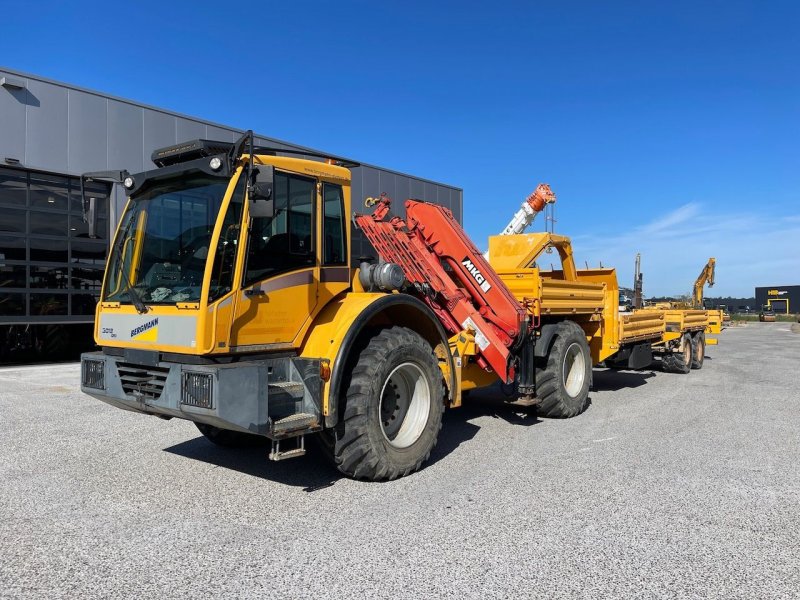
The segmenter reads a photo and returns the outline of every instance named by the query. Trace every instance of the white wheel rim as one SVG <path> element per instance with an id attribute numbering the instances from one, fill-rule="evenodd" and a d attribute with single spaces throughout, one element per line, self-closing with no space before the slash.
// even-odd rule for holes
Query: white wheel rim
<path id="1" fill-rule="evenodd" d="M 398 448 L 407 448 L 417 441 L 424 431 L 430 412 L 431 390 L 427 379 L 422 369 L 416 364 L 408 362 L 398 366 L 389 374 L 381 390 L 379 413 L 381 428 L 384 436 L 391 446 Z M 398 427 L 398 419 L 402 419 Z"/>
<path id="2" fill-rule="evenodd" d="M 577 397 L 582 390 L 586 375 L 586 360 L 580 344 L 574 341 L 567 349 L 564 360 L 562 374 L 564 387 L 568 395 L 572 397 Z"/>

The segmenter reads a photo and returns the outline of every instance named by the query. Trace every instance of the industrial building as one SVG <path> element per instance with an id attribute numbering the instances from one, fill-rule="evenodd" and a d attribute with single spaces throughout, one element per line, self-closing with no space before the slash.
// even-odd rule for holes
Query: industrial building
<path id="1" fill-rule="evenodd" d="M 783 314 L 796 313 L 800 312 L 800 285 L 791 285 L 787 286 L 775 286 L 755 287 L 755 293 L 756 303 L 758 307 L 768 306 L 777 314 Z"/>
<path id="2" fill-rule="evenodd" d="M 240 130 L 0 67 L 0 360 L 16 353 L 55 351 L 69 341 L 88 342 L 97 298 L 99 294 L 109 240 L 126 198 L 121 185 L 92 184 L 88 190 L 93 198 L 108 198 L 109 202 L 98 202 L 98 237 L 89 238 L 79 193 L 79 175 L 89 171 L 120 169 L 137 172 L 154 167 L 150 159 L 152 150 L 197 138 L 232 142 L 242 134 Z M 438 203 L 449 208 L 460 222 L 462 215 L 462 189 L 362 163 L 352 170 L 353 208 L 359 207 L 363 198 L 384 192 L 399 201 L 411 197 Z M 260 145 L 297 150 L 312 150 L 259 134 L 255 141 Z M 371 253 L 368 244 L 356 235 L 352 244 L 352 258 Z M 70 332 L 63 328 L 68 325 L 83 325 Z"/>

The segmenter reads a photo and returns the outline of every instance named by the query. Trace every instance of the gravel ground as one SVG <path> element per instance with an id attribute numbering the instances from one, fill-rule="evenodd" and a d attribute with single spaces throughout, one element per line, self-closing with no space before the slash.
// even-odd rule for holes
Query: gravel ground
<path id="1" fill-rule="evenodd" d="M 263 450 L 232 451 L 212 447 L 189 422 L 157 420 L 111 408 L 77 392 L 77 364 L 0 369 L 0 597 L 52 598 L 56 597 L 161 598 L 197 596 L 321 598 L 537 597 L 670 597 L 771 598 L 800 596 L 800 338 L 786 323 L 753 324 L 724 331 L 719 346 L 709 348 L 705 367 L 688 375 L 597 370 L 589 411 L 569 421 L 539 420 L 504 405 L 489 394 L 475 395 L 463 409 L 447 413 L 441 439 L 428 466 L 415 475 L 391 483 L 362 483 L 340 478 L 317 455 L 271 464 Z"/>

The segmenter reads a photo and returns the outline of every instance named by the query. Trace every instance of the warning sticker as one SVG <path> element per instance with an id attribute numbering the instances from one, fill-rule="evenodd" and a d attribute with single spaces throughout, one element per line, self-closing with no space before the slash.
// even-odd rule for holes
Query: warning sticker
<path id="1" fill-rule="evenodd" d="M 464 329 L 468 329 L 474 332 L 475 341 L 481 351 L 485 350 L 489 344 L 489 340 L 477 326 L 471 318 L 467 317 L 461 324 Z"/>

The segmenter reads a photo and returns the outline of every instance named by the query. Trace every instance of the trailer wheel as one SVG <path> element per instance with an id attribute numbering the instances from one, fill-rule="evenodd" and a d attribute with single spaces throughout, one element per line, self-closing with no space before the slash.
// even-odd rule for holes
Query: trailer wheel
<path id="1" fill-rule="evenodd" d="M 195 422 L 196 427 L 205 438 L 214 444 L 223 447 L 233 448 L 254 447 L 266 444 L 268 440 L 264 437 L 246 433 L 219 428 L 208 424 Z"/>
<path id="2" fill-rule="evenodd" d="M 682 374 L 687 374 L 690 370 L 693 358 L 693 343 L 691 335 L 687 333 L 681 337 L 681 345 L 677 351 L 667 351 L 662 357 L 662 369 L 666 372 Z"/>
<path id="3" fill-rule="evenodd" d="M 578 415 L 586 409 L 592 377 L 592 365 L 589 347 L 583 330 L 574 321 L 563 321 L 558 325 L 552 345 L 547 356 L 536 369 L 536 395 L 542 401 L 537 409 L 538 415 L 554 418 L 568 418 Z"/>
<path id="4" fill-rule="evenodd" d="M 691 368 L 698 370 L 703 367 L 705 351 L 705 335 L 703 331 L 697 331 L 692 337 L 692 355 Z"/>
<path id="5" fill-rule="evenodd" d="M 382 330 L 370 340 L 355 362 L 345 396 L 343 415 L 333 431 L 322 433 L 328 437 L 328 444 L 320 444 L 332 450 L 332 458 L 339 471 L 352 478 L 370 480 L 391 480 L 418 470 L 427 459 L 436 443 L 441 428 L 444 405 L 444 388 L 438 362 L 429 344 L 415 332 L 402 326 Z"/>

